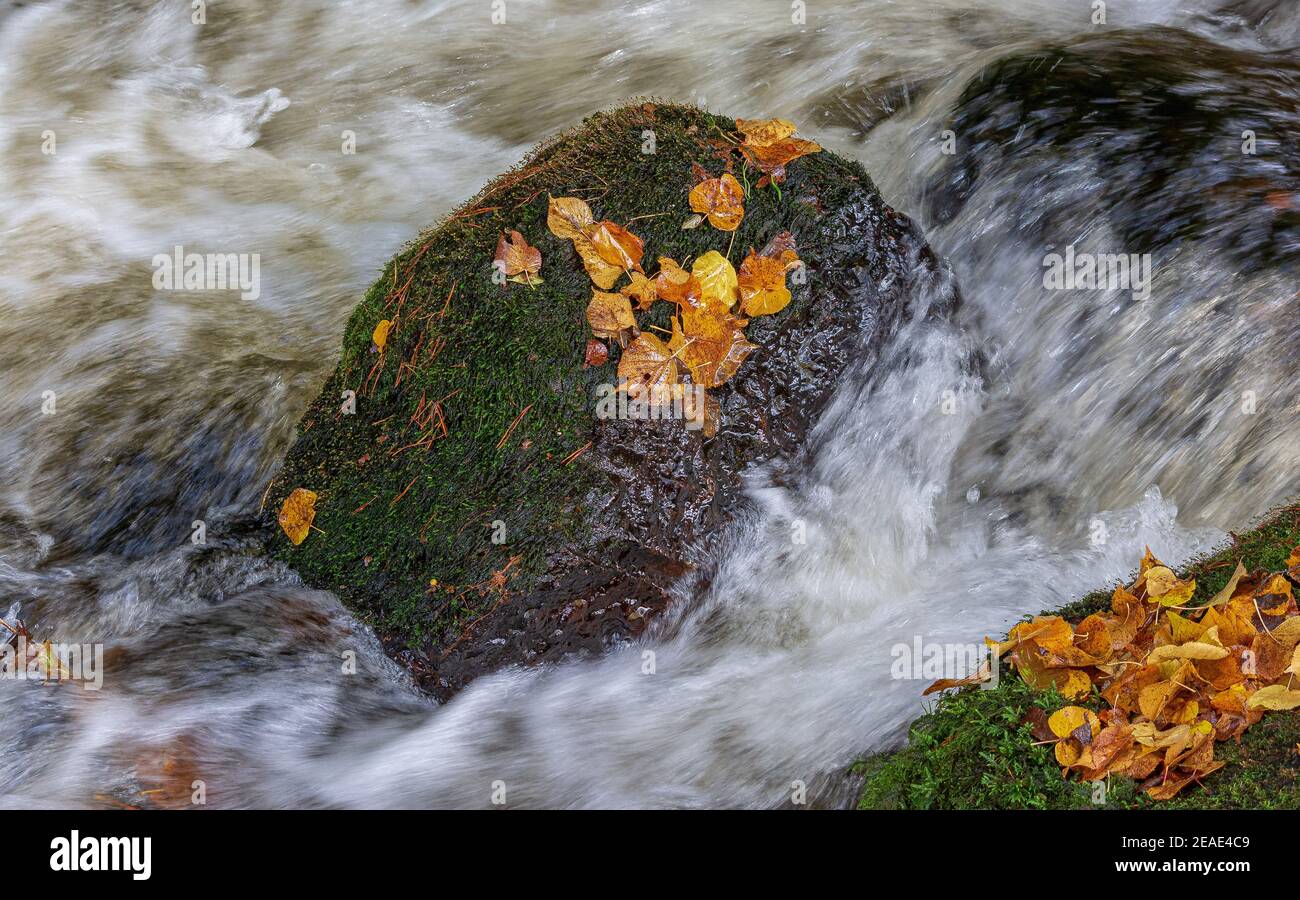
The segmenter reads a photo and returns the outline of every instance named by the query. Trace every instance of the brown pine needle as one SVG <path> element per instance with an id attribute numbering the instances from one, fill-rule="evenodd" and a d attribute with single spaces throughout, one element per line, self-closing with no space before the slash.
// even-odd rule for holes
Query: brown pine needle
<path id="1" fill-rule="evenodd" d="M 418 474 L 416 477 L 412 478 L 411 482 L 390 502 L 390 508 L 398 502 L 404 497 L 414 484 L 418 478 Z"/>
<path id="2" fill-rule="evenodd" d="M 499 451 L 505 444 L 522 419 L 528 412 L 531 408 L 533 404 L 529 404 L 528 406 L 524 407 L 511 423 L 494 448 Z"/>
<path id="3" fill-rule="evenodd" d="M 593 446 L 592 442 L 588 440 L 588 442 L 568 456 L 560 463 L 565 466 L 569 465 Z"/>

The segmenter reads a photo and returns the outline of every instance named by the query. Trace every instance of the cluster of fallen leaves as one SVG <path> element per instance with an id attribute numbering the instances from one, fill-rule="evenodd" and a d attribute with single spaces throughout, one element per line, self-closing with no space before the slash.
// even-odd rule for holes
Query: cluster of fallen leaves
<path id="1" fill-rule="evenodd" d="M 786 274 L 801 265 L 793 237 L 787 231 L 774 237 L 761 252 L 751 249 L 737 270 L 724 254 L 713 249 L 691 261 L 689 270 L 669 256 L 659 256 L 653 275 L 643 269 L 644 241 L 628 228 L 610 220 L 597 220 L 588 203 L 577 197 L 549 197 L 546 225 L 553 235 L 571 242 L 594 287 L 585 313 L 592 335 L 586 345 L 585 364 L 589 367 L 607 364 L 613 342 L 623 349 L 616 368 L 621 390 L 644 403 L 661 404 L 683 399 L 685 379 L 706 389 L 719 387 L 733 377 L 755 347 L 743 333 L 751 318 L 780 312 L 791 300 Z M 783 183 L 790 162 L 821 149 L 816 143 L 794 137 L 795 125 L 782 119 L 737 120 L 738 137 L 717 139 L 726 170 L 714 177 L 696 163 L 688 203 L 695 214 L 682 228 L 695 228 L 706 219 L 717 230 L 734 233 L 744 219 L 747 190 L 732 173 L 736 155 L 763 174 L 754 188 Z M 492 264 L 508 281 L 534 287 L 541 283 L 542 253 L 517 230 L 499 236 Z M 313 526 L 316 493 L 299 487 L 285 499 L 277 519 L 293 544 L 302 544 Z M 659 300 L 674 305 L 670 330 L 639 327 L 635 311 L 646 312 Z M 703 412 L 704 437 L 713 437 L 721 418 L 715 400 L 706 393 Z M 371 333 L 375 351 L 383 353 L 393 322 L 384 318 Z"/>
<path id="2" fill-rule="evenodd" d="M 594 285 L 586 316 L 592 331 L 585 354 L 587 366 L 601 366 L 610 358 L 606 340 L 623 348 L 617 371 L 621 387 L 631 397 L 661 403 L 679 397 L 685 376 L 707 390 L 728 382 L 755 347 L 743 331 L 750 318 L 777 313 L 791 301 L 785 275 L 801 264 L 791 234 L 779 234 L 761 251 L 751 249 L 738 270 L 716 249 L 701 255 L 686 268 L 672 257 L 659 256 L 657 271 L 648 275 L 643 267 L 644 242 L 628 229 L 610 221 L 598 221 L 585 201 L 575 197 L 549 198 L 547 228 L 558 237 L 571 241 Z M 821 149 L 814 143 L 793 138 L 794 126 L 782 120 L 739 121 L 740 152 L 764 172 L 761 183 L 783 180 L 787 164 L 802 155 Z M 695 227 L 703 216 L 718 230 L 735 232 L 744 218 L 745 189 L 729 170 L 713 178 L 698 163 L 692 167 L 696 183 L 689 193 L 688 202 L 697 216 L 682 227 Z M 659 300 L 675 307 L 666 339 L 639 328 L 635 311 L 647 312 Z M 719 416 L 712 398 L 705 395 L 704 434 L 710 438 L 716 430 Z M 628 282 L 616 291 L 611 290 L 624 274 Z"/>
<path id="3" fill-rule="evenodd" d="M 1057 616 L 1038 617 L 1013 627 L 1007 640 L 996 645 L 1027 684 L 1040 691 L 1052 687 L 1069 699 L 1083 701 L 1095 686 L 1109 707 L 1098 713 L 1080 706 L 1067 706 L 1048 716 L 1037 707 L 1029 718 L 1037 741 L 1050 742 L 1066 777 L 1075 772 L 1085 782 L 1122 774 L 1140 780 L 1151 798 L 1164 801 L 1225 764 L 1214 758 L 1215 742 L 1238 738 L 1268 711 L 1300 707 L 1300 619 L 1291 581 L 1300 582 L 1300 547 L 1287 559 L 1287 574 L 1247 573 L 1240 562 L 1226 586 L 1204 606 L 1187 606 L 1196 589 L 1195 580 L 1181 580 L 1147 550 L 1134 583 L 1114 590 L 1110 611 L 1091 615 L 1074 625 Z M 987 670 L 969 679 L 937 681 L 937 689 L 987 679 Z"/>

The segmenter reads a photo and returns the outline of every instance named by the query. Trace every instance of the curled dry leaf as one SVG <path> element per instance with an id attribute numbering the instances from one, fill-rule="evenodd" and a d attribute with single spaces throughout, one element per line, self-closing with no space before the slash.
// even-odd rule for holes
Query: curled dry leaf
<path id="1" fill-rule="evenodd" d="M 500 235 L 494 256 L 494 265 L 507 276 L 509 281 L 530 285 L 540 284 L 543 280 L 538 276 L 542 263 L 542 256 L 539 249 L 528 244 L 519 231 L 511 230 L 509 242 L 504 234 Z"/>
<path id="2" fill-rule="evenodd" d="M 720 231 L 736 231 L 744 217 L 744 191 L 739 182 L 729 173 L 724 173 L 716 178 L 706 178 L 694 186 L 689 193 L 689 203 L 693 211 L 706 216 L 711 225 Z"/>
<path id="3" fill-rule="evenodd" d="M 303 488 L 297 488 L 290 493 L 283 502 L 277 518 L 278 524 L 294 545 L 300 545 L 309 533 L 315 514 L 316 492 Z"/>

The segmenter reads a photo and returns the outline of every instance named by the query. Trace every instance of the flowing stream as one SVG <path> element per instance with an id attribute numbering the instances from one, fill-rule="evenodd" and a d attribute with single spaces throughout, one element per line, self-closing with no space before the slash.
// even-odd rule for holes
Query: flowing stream
<path id="1" fill-rule="evenodd" d="M 852 802 L 846 769 L 859 754 L 898 745 L 925 682 L 891 677 L 896 644 L 970 642 L 1129 573 L 1146 543 L 1171 564 L 1211 547 L 1297 491 L 1297 237 L 1291 168 L 1268 162 L 1300 136 L 1300 8 L 1286 0 L 1111 0 L 1101 27 L 1086 0 L 808 0 L 804 25 L 787 2 L 507 0 L 502 25 L 487 2 L 221 0 L 196 25 L 188 2 L 0 2 L 0 596 L 39 638 L 104 644 L 110 669 L 100 691 L 0 680 L 0 801 L 8 806 L 189 805 L 188 784 L 203 780 L 208 806 L 489 806 L 503 784 L 508 806 L 787 806 L 797 781 L 821 804 Z M 256 557 L 228 525 L 253 510 L 298 417 L 334 363 L 347 315 L 389 255 L 548 135 L 630 95 L 655 95 L 748 117 L 787 116 L 832 150 L 863 160 L 888 201 L 920 223 L 959 281 L 965 304 L 951 322 L 915 314 L 872 371 L 853 373 L 816 433 L 816 461 L 800 485 L 778 486 L 751 472 L 756 512 L 729 532 L 708 594 L 684 603 L 643 642 L 600 658 L 485 676 L 441 708 L 419 693 L 331 594 L 306 589 L 291 571 Z M 1047 76 L 1068 87 L 1075 70 L 1127 73 L 1106 60 L 1119 43 L 1183 79 L 1174 93 L 1225 105 L 1223 152 L 1177 155 L 1161 194 L 1129 188 L 1168 163 L 1144 118 L 1036 140 L 1031 129 L 1062 115 L 1052 92 L 1026 112 L 979 80 L 993 62 L 1079 40 L 1070 63 Z M 1133 234 L 1156 235 L 1149 297 L 1118 289 L 1043 290 L 1043 254 L 1074 244 L 1082 252 L 1140 252 Z M 154 290 L 152 258 L 179 245 L 190 251 L 261 254 L 259 293 Z M 1030 151 L 989 153 L 976 174 L 958 172 L 941 143 L 1028 128 Z M 1244 177 L 1280 180 L 1269 205 L 1235 202 Z M 1264 110 L 1257 158 L 1240 159 L 1241 131 Z M 1178 228 L 1171 196 L 1197 202 L 1195 230 Z M 357 674 L 339 675 L 344 652 L 356 654 Z M 200 520 L 208 543 L 190 542 Z"/>

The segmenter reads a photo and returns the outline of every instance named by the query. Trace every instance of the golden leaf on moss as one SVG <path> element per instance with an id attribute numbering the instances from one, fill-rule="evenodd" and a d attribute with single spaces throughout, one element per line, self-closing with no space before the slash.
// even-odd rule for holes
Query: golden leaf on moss
<path id="1" fill-rule="evenodd" d="M 722 231 L 734 231 L 740 225 L 744 215 L 744 192 L 739 182 L 729 173 L 724 172 L 717 178 L 704 178 L 692 188 L 689 194 L 689 202 L 692 210 L 706 216 L 711 225 Z"/>
<path id="2" fill-rule="evenodd" d="M 595 337 L 616 340 L 622 346 L 626 346 L 628 339 L 639 333 L 628 297 L 620 293 L 611 293 L 593 289 L 592 298 L 586 310 L 586 317 Z"/>
<path id="3" fill-rule="evenodd" d="M 387 319 L 382 319 L 375 327 L 372 333 L 372 340 L 376 348 L 382 352 L 385 348 L 392 322 Z"/>
<path id="4" fill-rule="evenodd" d="M 637 301 L 638 308 L 643 311 L 649 309 L 658 297 L 655 282 L 645 276 L 643 272 L 634 271 L 630 273 L 631 282 L 620 289 L 620 293 Z"/>
<path id="5" fill-rule="evenodd" d="M 277 518 L 278 524 L 294 545 L 300 545 L 309 533 L 315 516 L 316 492 L 303 488 L 297 488 L 290 493 L 283 502 Z"/>
<path id="6" fill-rule="evenodd" d="M 642 333 L 626 347 L 619 361 L 617 372 L 621 383 L 620 388 L 626 391 L 630 397 L 636 397 L 650 402 L 664 389 L 676 384 L 679 380 L 677 363 L 672 350 L 660 338 L 648 333 Z"/>
<path id="7" fill-rule="evenodd" d="M 772 119 L 768 120 L 737 120 L 737 128 L 744 136 L 740 149 L 745 159 L 765 173 L 757 186 L 762 188 L 769 180 L 778 184 L 785 179 L 785 166 L 802 156 L 820 151 L 821 147 L 814 142 L 793 137 L 795 126 L 787 120 Z"/>
<path id="8" fill-rule="evenodd" d="M 549 201 L 547 223 L 549 230 L 558 237 L 571 241 L 593 283 L 603 290 L 609 290 L 624 271 L 635 266 L 625 265 L 634 250 L 638 263 L 640 258 L 640 240 L 611 222 L 595 222 L 589 206 L 578 197 L 551 197 Z"/>
<path id="9" fill-rule="evenodd" d="M 586 237 L 586 228 L 594 224 L 594 217 L 587 202 L 575 197 L 550 197 L 548 205 L 547 227 L 555 235 L 563 239 L 574 240 Z"/>
<path id="10" fill-rule="evenodd" d="M 539 249 L 530 245 L 518 231 L 512 230 L 508 242 L 504 233 L 500 235 L 494 256 L 494 265 L 513 282 L 526 284 L 532 286 L 542 283 L 542 279 L 538 276 L 542 263 L 542 256 Z"/>
<path id="11" fill-rule="evenodd" d="M 644 241 L 627 229 L 610 221 L 601 221 L 593 224 L 587 230 L 586 235 L 603 261 L 622 270 L 642 272 L 640 264 L 644 250 Z"/>

